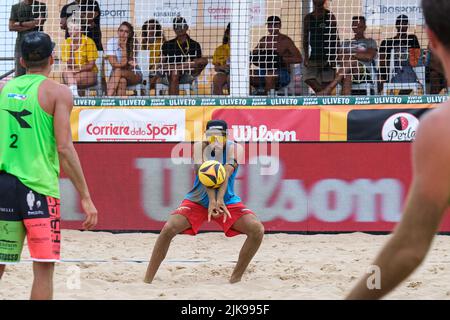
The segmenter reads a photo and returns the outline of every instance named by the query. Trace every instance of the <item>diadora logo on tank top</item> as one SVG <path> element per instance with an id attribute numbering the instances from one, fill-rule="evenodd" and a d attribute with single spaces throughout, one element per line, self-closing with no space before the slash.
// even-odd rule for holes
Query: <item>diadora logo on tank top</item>
<path id="1" fill-rule="evenodd" d="M 21 128 L 32 128 L 29 123 L 24 120 L 23 118 L 32 114 L 31 112 L 25 109 L 19 112 L 9 110 L 5 110 L 17 120 Z"/>
<path id="2" fill-rule="evenodd" d="M 26 95 L 11 93 L 9 93 L 8 96 L 8 98 L 23 101 L 27 100 L 28 96 Z"/>

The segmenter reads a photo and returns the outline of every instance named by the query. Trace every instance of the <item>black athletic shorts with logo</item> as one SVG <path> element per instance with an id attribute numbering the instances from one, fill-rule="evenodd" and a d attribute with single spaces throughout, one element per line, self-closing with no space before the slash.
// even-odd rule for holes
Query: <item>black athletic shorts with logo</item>
<path id="1" fill-rule="evenodd" d="M 38 193 L 24 185 L 18 178 L 5 172 L 0 172 L 0 264 L 16 263 L 20 261 L 25 235 L 27 236 L 27 242 L 32 260 L 44 262 L 57 262 L 60 258 L 60 200 L 52 197 L 43 195 Z"/>

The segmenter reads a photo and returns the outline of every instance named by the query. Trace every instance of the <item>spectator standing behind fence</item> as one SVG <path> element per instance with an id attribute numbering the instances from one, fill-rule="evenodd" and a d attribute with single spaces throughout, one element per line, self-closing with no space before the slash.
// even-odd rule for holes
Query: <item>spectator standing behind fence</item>
<path id="1" fill-rule="evenodd" d="M 335 78 L 335 64 L 337 51 L 339 44 L 339 39 L 337 29 L 336 17 L 329 10 L 325 8 L 325 0 L 313 0 L 314 7 L 313 11 L 305 16 L 304 23 L 303 38 L 304 62 L 305 68 L 303 74 L 303 78 L 306 84 L 317 94 L 323 91 Z"/>
<path id="2" fill-rule="evenodd" d="M 136 61 L 136 53 L 138 46 L 135 36 L 133 26 L 128 22 L 122 22 L 118 29 L 118 37 L 109 39 L 107 46 L 107 52 L 108 60 L 112 67 L 113 68 L 107 84 L 107 96 L 125 96 L 127 86 L 133 86 L 142 82 L 143 78 L 143 74 Z"/>
<path id="3" fill-rule="evenodd" d="M 66 40 L 70 35 L 67 26 L 67 19 L 76 14 L 81 20 L 82 33 L 93 40 L 95 43 L 98 51 L 103 51 L 101 27 L 100 22 L 101 10 L 98 2 L 94 0 L 76 0 L 68 4 L 63 7 L 60 14 L 60 25 L 61 29 L 65 30 L 65 36 Z"/>
<path id="4" fill-rule="evenodd" d="M 224 90 L 227 86 L 229 89 L 230 79 L 230 23 L 228 23 L 223 37 L 222 44 L 215 49 L 212 62 L 214 66 L 216 73 L 213 79 L 213 95 L 224 95 Z"/>
<path id="5" fill-rule="evenodd" d="M 290 72 L 289 68 L 291 64 L 297 64 L 301 63 L 303 59 L 299 50 L 295 45 L 291 38 L 281 33 L 280 30 L 282 25 L 281 20 L 278 16 L 270 16 L 267 20 L 267 26 L 269 35 L 262 37 L 256 47 L 253 51 L 251 57 L 251 62 L 255 65 L 259 67 L 255 74 L 251 76 L 250 81 L 252 86 L 258 88 L 263 88 L 265 93 L 268 94 L 273 90 L 287 86 L 290 82 Z"/>
<path id="6" fill-rule="evenodd" d="M 421 50 L 419 41 L 416 35 L 412 34 L 408 34 L 409 20 L 407 15 L 399 15 L 396 20 L 396 27 L 397 33 L 395 37 L 386 39 L 381 42 L 380 49 L 380 70 L 382 83 L 389 80 L 393 83 L 413 83 L 417 81 L 417 75 L 413 69 L 418 63 Z M 401 55 L 395 65 L 394 75 L 392 79 L 389 79 L 390 68 L 392 56 L 392 51 L 397 51 L 397 53 Z M 410 90 L 400 90 L 400 94 L 409 94 Z"/>
<path id="7" fill-rule="evenodd" d="M 163 78 L 161 82 L 169 86 L 169 95 L 179 95 L 179 84 L 192 83 L 200 74 L 208 63 L 207 59 L 202 56 L 202 52 L 200 44 L 191 38 L 187 33 L 189 27 L 186 21 L 183 17 L 177 16 L 173 21 L 173 28 L 176 35 L 176 38 L 165 42 L 162 47 L 162 65 L 163 69 L 168 76 Z"/>
<path id="8" fill-rule="evenodd" d="M 427 56 L 427 69 L 428 77 L 430 85 L 430 94 L 440 94 L 443 89 L 447 89 L 447 82 L 445 76 L 445 71 L 443 67 L 442 63 L 437 56 L 433 52 L 429 45 Z"/>
<path id="9" fill-rule="evenodd" d="M 78 89 L 84 89 L 92 86 L 97 83 L 97 79 L 98 69 L 96 65 L 96 60 L 98 57 L 98 53 L 94 41 L 90 38 L 84 35 L 81 30 L 80 21 L 72 18 L 68 20 L 68 28 L 70 37 L 63 43 L 61 51 L 61 58 L 64 63 L 66 63 L 66 67 L 63 73 L 63 80 L 65 84 L 69 86 L 74 96 L 78 96 Z"/>
<path id="10" fill-rule="evenodd" d="M 371 79 L 371 71 L 374 66 L 377 53 L 377 44 L 374 39 L 365 37 L 366 25 L 366 20 L 364 16 L 354 16 L 352 19 L 352 29 L 355 34 L 354 39 L 343 41 L 341 49 L 341 64 L 344 69 L 343 85 L 342 95 L 348 95 L 352 94 L 352 84 L 370 81 L 375 81 L 375 79 Z"/>
<path id="11" fill-rule="evenodd" d="M 25 68 L 20 63 L 21 52 L 20 47 L 23 37 L 28 33 L 34 31 L 43 31 L 43 27 L 47 16 L 47 9 L 45 4 L 41 2 L 32 0 L 24 0 L 12 6 L 9 23 L 9 31 L 14 31 L 18 33 L 15 46 L 15 76 L 17 77 L 25 74 L 26 72 Z"/>
<path id="12" fill-rule="evenodd" d="M 150 19 L 143 24 L 142 29 L 142 50 L 149 51 L 149 84 L 150 84 L 149 88 L 150 90 L 154 89 L 159 77 L 158 76 L 158 72 L 161 68 L 161 52 L 163 43 L 166 41 L 162 27 L 158 20 Z"/>

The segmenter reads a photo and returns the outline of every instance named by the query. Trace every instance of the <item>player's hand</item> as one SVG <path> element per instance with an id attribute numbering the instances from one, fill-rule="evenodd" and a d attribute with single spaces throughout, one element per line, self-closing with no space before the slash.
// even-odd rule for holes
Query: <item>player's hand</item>
<path id="1" fill-rule="evenodd" d="M 95 206 L 90 198 L 86 199 L 82 199 L 81 202 L 82 208 L 86 215 L 86 219 L 83 223 L 83 227 L 85 230 L 89 230 L 95 227 L 97 223 L 98 219 L 98 214 L 97 210 Z"/>
<path id="2" fill-rule="evenodd" d="M 208 222 L 212 221 L 211 220 L 211 217 L 216 218 L 219 214 L 217 207 L 217 202 L 213 201 L 211 201 L 209 202 L 208 211 Z"/>
<path id="3" fill-rule="evenodd" d="M 219 214 L 223 214 L 223 221 L 225 224 L 225 222 L 227 218 L 231 218 L 231 215 L 226 206 L 224 202 L 222 201 L 218 201 L 217 204 L 217 209 L 219 213 Z"/>

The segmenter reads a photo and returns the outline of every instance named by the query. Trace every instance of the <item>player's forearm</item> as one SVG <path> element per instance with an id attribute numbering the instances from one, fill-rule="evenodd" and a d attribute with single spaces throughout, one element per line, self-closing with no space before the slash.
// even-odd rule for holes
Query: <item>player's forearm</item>
<path id="1" fill-rule="evenodd" d="M 61 147 L 58 147 L 58 151 L 60 159 L 61 166 L 66 175 L 68 176 L 79 193 L 82 200 L 83 199 L 90 199 L 90 194 L 88 188 L 81 166 L 78 156 L 74 148 L 73 144 Z"/>
<path id="2" fill-rule="evenodd" d="M 217 194 L 217 199 L 219 200 L 223 200 L 227 189 L 228 181 L 228 177 L 226 177 L 224 181 L 219 188 Z"/>
<path id="3" fill-rule="evenodd" d="M 210 203 L 217 202 L 216 195 L 216 190 L 212 188 L 206 188 L 206 190 L 208 197 Z"/>
<path id="4" fill-rule="evenodd" d="M 369 290 L 367 286 L 367 280 L 371 275 L 366 276 L 362 279 L 349 296 L 350 299 L 373 299 L 380 298 L 392 290 L 412 273 L 423 261 L 432 243 L 433 238 L 438 229 L 444 209 L 446 205 L 437 205 L 435 201 L 424 196 L 413 188 L 408 198 L 407 204 L 401 222 L 396 229 L 392 237 L 378 256 L 373 265 L 378 267 L 380 272 L 381 285 L 380 289 Z"/>
<path id="5" fill-rule="evenodd" d="M 420 264 L 423 260 L 425 256 L 419 252 L 411 245 L 399 248 L 394 238 L 389 243 L 383 250 L 373 264 L 373 268 L 370 269 L 370 273 L 364 276 L 358 284 L 352 291 L 347 298 L 354 300 L 379 299 L 391 291 L 407 278 Z M 378 275 L 380 287 L 376 286 Z"/>

